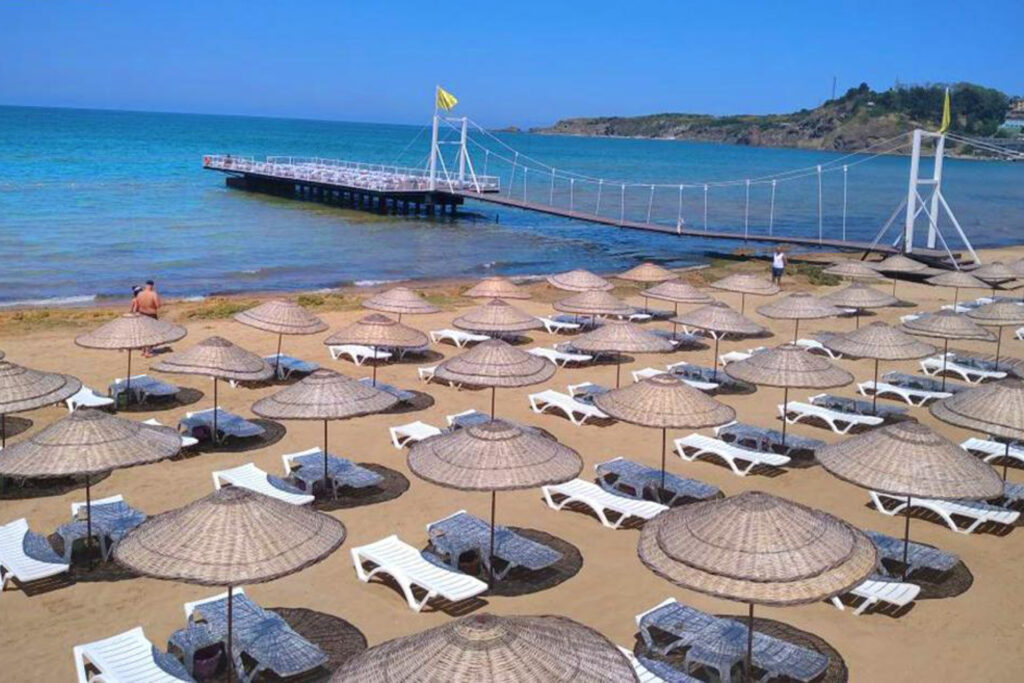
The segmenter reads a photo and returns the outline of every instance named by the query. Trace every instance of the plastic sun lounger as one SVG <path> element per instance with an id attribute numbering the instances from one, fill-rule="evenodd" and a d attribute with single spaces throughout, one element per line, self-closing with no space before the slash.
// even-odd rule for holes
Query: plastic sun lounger
<path id="1" fill-rule="evenodd" d="M 194 437 L 183 434 L 181 435 L 182 449 L 196 446 L 199 441 Z M 154 418 L 143 421 L 143 424 L 160 427 L 164 425 L 158 420 Z"/>
<path id="2" fill-rule="evenodd" d="M 492 421 L 490 415 L 475 409 L 469 409 L 458 413 L 446 415 L 446 422 L 451 430 L 467 427 Z"/>
<path id="3" fill-rule="evenodd" d="M 850 595 L 860 599 L 860 603 L 854 611 L 854 615 L 860 615 L 872 607 L 880 603 L 891 604 L 898 608 L 902 608 L 914 601 L 922 588 L 916 584 L 880 578 L 869 578 L 849 591 Z M 838 595 L 830 599 L 832 604 L 842 612 L 845 608 Z"/>
<path id="4" fill-rule="evenodd" d="M 916 569 L 928 569 L 938 572 L 945 572 L 950 570 L 960 562 L 959 556 L 911 540 L 907 546 L 907 573 L 909 574 Z M 863 530 L 875 546 L 880 558 L 897 562 L 902 564 L 904 551 L 904 540 L 871 530 Z"/>
<path id="5" fill-rule="evenodd" d="M 826 355 L 833 360 L 842 359 L 843 355 L 840 353 L 834 352 L 817 339 L 807 338 L 801 338 L 796 341 L 796 345 L 806 351 L 821 353 Z"/>
<path id="6" fill-rule="evenodd" d="M 382 476 L 371 470 L 356 464 L 347 459 L 328 454 L 327 459 L 327 473 L 331 481 L 335 499 L 340 488 L 349 488 L 356 489 L 369 488 L 379 485 L 383 480 Z M 322 448 L 314 447 L 304 451 L 282 455 L 285 475 L 302 482 L 311 490 L 313 483 L 323 480 L 324 459 Z"/>
<path id="7" fill-rule="evenodd" d="M 266 432 L 264 428 L 241 417 L 218 407 L 217 412 L 217 431 L 225 437 L 247 438 L 261 436 Z M 202 426 L 212 431 L 213 425 L 214 408 L 201 411 L 189 412 L 179 423 L 179 431 L 182 427 L 186 427 L 186 432 L 190 437 L 196 428 Z"/>
<path id="8" fill-rule="evenodd" d="M 923 314 L 907 314 L 900 317 L 900 323 L 905 324 L 921 318 Z"/>
<path id="9" fill-rule="evenodd" d="M 91 501 L 92 529 L 94 537 L 98 539 L 103 560 L 108 562 L 116 545 L 128 534 L 148 519 L 145 514 L 124 502 L 123 496 L 115 495 L 105 498 Z M 57 533 L 64 540 L 64 561 L 71 562 L 74 541 L 87 537 L 88 526 L 79 518 L 86 506 L 86 502 L 71 502 L 70 507 L 72 521 L 58 528 Z"/>
<path id="10" fill-rule="evenodd" d="M 407 424 L 389 428 L 390 437 L 393 444 L 396 449 L 401 450 L 411 444 L 436 435 L 443 434 L 442 430 L 429 424 L 419 421 L 415 421 Z"/>
<path id="11" fill-rule="evenodd" d="M 952 396 L 952 392 L 922 390 L 881 381 L 876 384 L 873 380 L 858 383 L 857 387 L 860 394 L 864 396 L 876 395 L 880 397 L 887 396 L 895 396 L 912 406 L 919 407 L 932 400 L 939 400 Z"/>
<path id="12" fill-rule="evenodd" d="M 283 354 L 272 354 L 263 358 L 272 367 L 277 367 L 277 378 L 280 380 L 285 380 L 293 374 L 309 374 L 320 368 L 320 365 L 316 363 L 302 360 L 282 353 Z"/>
<path id="13" fill-rule="evenodd" d="M 749 359 L 751 357 L 757 353 L 764 351 L 767 347 L 761 346 L 748 349 L 745 352 L 741 351 L 733 351 L 719 355 L 719 360 L 723 366 L 730 363 Z"/>
<path id="14" fill-rule="evenodd" d="M 639 683 L 700 683 L 700 681 L 684 672 L 677 669 L 664 662 L 643 657 L 638 657 L 630 650 L 621 646 L 617 647 L 623 655 L 630 662 Z"/>
<path id="15" fill-rule="evenodd" d="M 357 576 L 362 581 L 368 583 L 376 574 L 387 574 L 397 582 L 403 593 L 409 606 L 413 611 L 420 612 L 428 601 L 438 596 L 451 602 L 459 602 L 476 596 L 488 590 L 487 584 L 471 576 L 439 565 L 424 558 L 420 551 L 400 540 L 397 535 L 392 535 L 372 543 L 351 549 L 351 555 Z M 414 586 L 426 592 L 422 599 L 417 600 L 413 591 Z M 363 562 L 373 563 L 374 567 L 367 572 Z"/>
<path id="16" fill-rule="evenodd" d="M 1018 340 L 1024 340 L 1024 327 L 1021 327 L 1016 329 L 1015 334 L 1015 338 Z"/>
<path id="17" fill-rule="evenodd" d="M 363 365 L 367 360 L 387 360 L 391 358 L 392 354 L 386 350 L 378 349 L 369 346 L 352 344 L 346 345 L 331 345 L 328 348 L 333 360 L 337 360 L 344 356 L 349 358 L 352 362 L 359 366 Z"/>
<path id="18" fill-rule="evenodd" d="M 421 366 L 417 368 L 417 372 L 419 379 L 427 383 L 432 381 L 438 365 L 434 365 L 430 366 Z"/>
<path id="19" fill-rule="evenodd" d="M 544 325 L 545 329 L 549 334 L 568 333 L 579 331 L 583 326 L 576 322 L 571 322 L 559 320 L 549 317 L 538 317 L 538 320 Z"/>
<path id="20" fill-rule="evenodd" d="M 627 460 L 620 457 L 595 465 L 599 485 L 608 492 L 644 501 L 644 492 L 656 492 L 662 488 L 662 474 L 660 470 Z M 666 472 L 664 476 L 664 489 L 673 495 L 666 504 L 670 506 L 680 499 L 703 500 L 714 498 L 720 491 L 717 487 L 698 480 L 686 478 Z M 609 482 L 609 475 L 614 476 L 614 480 Z"/>
<path id="21" fill-rule="evenodd" d="M 591 382 L 587 381 L 580 383 L 567 385 L 567 390 L 570 396 L 576 399 L 582 400 L 589 403 L 595 396 L 609 392 L 610 388 Z"/>
<path id="22" fill-rule="evenodd" d="M 777 430 L 735 421 L 724 425 L 714 428 L 715 436 L 728 443 L 732 443 L 741 447 L 764 452 L 779 452 L 784 455 L 790 455 L 797 451 L 809 451 L 813 452 L 825 445 L 824 441 L 809 438 L 787 433 L 785 446 L 782 442 L 782 433 Z"/>
<path id="23" fill-rule="evenodd" d="M 844 435 L 856 426 L 865 426 L 874 427 L 882 424 L 885 420 L 879 416 L 862 415 L 840 412 L 819 406 L 795 401 L 790 401 L 787 405 L 779 404 L 778 409 L 780 415 L 789 424 L 795 424 L 805 420 L 816 418 L 826 423 L 833 432 Z M 789 417 L 792 412 L 793 417 Z"/>
<path id="24" fill-rule="evenodd" d="M 909 502 L 910 506 L 923 508 L 939 515 L 951 530 L 958 533 L 970 534 L 983 524 L 992 523 L 1007 526 L 1013 525 L 1020 516 L 1019 512 L 985 502 L 971 501 L 950 501 L 912 497 Z M 870 491 L 869 494 L 873 504 L 878 511 L 889 516 L 896 516 L 906 508 L 908 503 L 907 499 Z M 962 526 L 955 521 L 957 517 L 967 520 L 966 526 Z M 885 504 L 886 500 L 892 503 L 888 508 Z"/>
<path id="25" fill-rule="evenodd" d="M 997 370 L 987 370 L 958 363 L 955 358 L 950 356 L 945 359 L 945 372 L 959 377 L 964 381 L 970 384 L 977 384 L 987 379 L 997 380 L 1006 378 L 1006 372 Z M 942 356 L 935 356 L 920 361 L 921 370 L 928 376 L 937 376 L 943 373 L 944 362 Z"/>
<path id="26" fill-rule="evenodd" d="M 934 377 L 905 373 L 897 371 L 889 371 L 882 376 L 882 381 L 901 387 L 934 392 L 947 392 L 953 394 L 971 388 L 964 384 L 951 381 L 943 381 Z"/>
<path id="27" fill-rule="evenodd" d="M 141 626 L 108 638 L 73 647 L 73 653 L 78 683 L 101 681 L 108 683 L 159 683 L 181 681 L 193 681 L 182 663 L 174 657 L 158 650 L 146 637 Z M 99 674 L 89 674 L 86 663 L 98 670 Z"/>
<path id="28" fill-rule="evenodd" d="M 726 386 L 733 387 L 742 386 L 741 382 L 732 378 L 721 370 L 715 371 L 715 369 L 682 361 L 665 366 L 668 372 L 697 388 L 704 390 L 707 385 L 716 388 Z"/>
<path id="29" fill-rule="evenodd" d="M 150 397 L 164 398 L 176 395 L 181 390 L 177 386 L 145 374 L 130 376 L 130 388 L 133 399 L 144 404 Z M 128 381 L 124 378 L 117 378 L 110 384 L 108 390 L 109 396 L 116 400 L 129 388 Z"/>
<path id="30" fill-rule="evenodd" d="M 0 594 L 13 579 L 22 584 L 29 583 L 61 574 L 67 572 L 70 567 L 51 547 L 45 537 L 30 531 L 27 519 L 21 518 L 0 526 Z"/>
<path id="31" fill-rule="evenodd" d="M 983 461 L 989 463 L 1000 458 L 1008 457 L 1021 463 L 1024 464 L 1024 449 L 1019 445 L 1011 444 L 1008 451 L 1005 443 L 989 440 L 971 437 L 960 444 L 963 449 L 973 453 L 983 455 Z"/>
<path id="32" fill-rule="evenodd" d="M 874 405 L 869 401 L 826 393 L 822 393 L 808 397 L 808 402 L 813 405 L 830 409 L 838 412 L 857 415 L 870 415 L 875 414 L 883 418 L 890 418 L 904 415 L 908 412 L 906 408 L 888 405 Z"/>
<path id="33" fill-rule="evenodd" d="M 549 508 L 558 511 L 572 503 L 580 503 L 591 509 L 598 517 L 603 525 L 612 529 L 617 529 L 628 519 L 633 517 L 645 520 L 649 520 L 668 509 L 668 506 L 649 501 L 638 500 L 607 492 L 596 484 L 580 479 L 575 479 L 562 484 L 542 487 L 543 496 Z M 617 516 L 614 522 L 609 519 L 609 512 L 614 512 Z M 563 496 L 561 502 L 555 502 L 553 496 Z"/>
<path id="34" fill-rule="evenodd" d="M 252 462 L 234 468 L 212 472 L 212 477 L 215 490 L 219 490 L 223 484 L 242 487 L 295 505 L 302 505 L 314 502 L 314 496 L 306 494 L 279 478 L 269 474 L 257 467 Z"/>
<path id="35" fill-rule="evenodd" d="M 714 455 L 724 461 L 737 476 L 747 476 L 757 466 L 767 466 L 775 468 L 779 468 L 789 464 L 790 460 L 788 456 L 743 448 L 719 439 L 693 433 L 688 436 L 676 439 L 674 443 L 677 454 L 685 461 L 692 462 L 702 455 Z M 747 463 L 743 467 L 740 463 Z"/>
<path id="36" fill-rule="evenodd" d="M 700 634 L 705 630 L 722 624 L 725 620 L 680 603 L 674 598 L 668 598 L 657 605 L 635 616 L 638 631 L 648 650 L 664 655 L 680 647 L 687 647 L 695 643 Z M 651 630 L 653 628 L 673 637 L 667 643 L 659 645 Z"/>
<path id="37" fill-rule="evenodd" d="M 471 343 L 476 343 L 488 340 L 490 336 L 482 334 L 478 334 L 449 328 L 445 328 L 440 330 L 433 330 L 428 333 L 433 343 L 438 344 L 444 341 L 449 341 L 457 347 L 462 348 Z"/>
<path id="38" fill-rule="evenodd" d="M 659 370 L 655 368 L 648 367 L 640 370 L 635 370 L 631 372 L 634 382 L 639 382 L 643 380 L 657 375 L 666 374 L 666 370 Z"/>
<path id="39" fill-rule="evenodd" d="M 593 356 L 589 354 L 563 352 L 553 348 L 539 347 L 528 349 L 527 353 L 549 360 L 558 366 L 563 368 L 570 364 L 583 364 L 588 363 L 593 360 Z"/>
<path id="40" fill-rule="evenodd" d="M 575 426 L 581 426 L 589 419 L 606 419 L 610 417 L 596 407 L 580 401 L 566 394 L 552 390 L 544 390 L 544 391 L 528 395 L 531 410 L 535 413 L 540 414 L 552 409 L 560 410 Z"/>
<path id="41" fill-rule="evenodd" d="M 475 552 L 486 570 L 490 568 L 490 524 L 462 510 L 455 513 L 427 525 L 426 529 L 432 545 L 442 557 L 447 556 L 447 564 L 456 570 L 460 556 L 467 552 Z M 512 570 L 519 567 L 532 571 L 539 571 L 552 566 L 562 559 L 562 554 L 547 546 L 525 537 L 500 525 L 495 525 L 495 557 L 505 563 L 504 569 L 494 568 L 494 577 L 501 581 Z"/>
<path id="42" fill-rule="evenodd" d="M 79 408 L 106 408 L 114 405 L 114 399 L 110 397 L 100 395 L 90 388 L 83 385 L 81 389 L 75 394 L 65 400 L 69 413 L 74 411 Z"/>
<path id="43" fill-rule="evenodd" d="M 358 380 L 361 383 L 366 386 L 374 387 L 379 390 L 389 394 L 395 397 L 402 403 L 408 402 L 415 398 L 416 394 L 406 390 L 401 389 L 393 385 L 377 380 L 375 385 L 372 377 L 365 377 Z"/>

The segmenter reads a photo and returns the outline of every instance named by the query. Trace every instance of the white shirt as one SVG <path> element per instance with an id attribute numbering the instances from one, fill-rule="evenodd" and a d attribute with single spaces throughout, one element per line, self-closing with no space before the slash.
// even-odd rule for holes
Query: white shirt
<path id="1" fill-rule="evenodd" d="M 776 252 L 773 256 L 773 268 L 780 269 L 785 267 L 784 252 Z"/>

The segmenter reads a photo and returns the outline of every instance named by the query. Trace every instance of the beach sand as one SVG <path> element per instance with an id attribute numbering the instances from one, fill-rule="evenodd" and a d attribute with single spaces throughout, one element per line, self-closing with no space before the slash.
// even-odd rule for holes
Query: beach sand
<path id="1" fill-rule="evenodd" d="M 912 538 L 960 555 L 973 577 L 973 585 L 956 598 L 919 600 L 903 615 L 841 613 L 826 602 L 791 608 L 757 608 L 758 616 L 780 621 L 822 638 L 841 654 L 854 681 L 1019 680 L 1024 676 L 1024 532 L 956 534 L 934 521 L 914 520 Z M 371 645 L 444 623 L 452 617 L 442 611 L 412 612 L 397 591 L 380 583 L 364 584 L 356 579 L 348 549 L 393 534 L 420 548 L 426 544 L 425 524 L 462 509 L 487 518 L 489 496 L 443 489 L 416 478 L 389 439 L 387 427 L 416 420 L 443 426 L 446 414 L 489 406 L 490 391 L 458 390 L 417 380 L 415 360 L 379 367 L 378 379 L 431 395 L 434 404 L 415 413 L 375 415 L 331 424 L 331 451 L 356 461 L 388 467 L 409 481 L 408 491 L 389 501 L 330 512 L 344 522 L 350 534 L 343 547 L 323 562 L 297 574 L 265 584 L 246 587 L 246 593 L 265 607 L 302 607 L 338 616 L 360 628 Z M 579 574 L 546 591 L 513 597 L 487 597 L 481 609 L 501 614 L 560 614 L 596 628 L 618 644 L 633 647 L 636 633 L 634 616 L 669 597 L 713 613 L 746 614 L 745 606 L 677 588 L 649 572 L 637 559 L 637 529 L 609 530 L 588 514 L 547 509 L 538 490 L 499 494 L 498 523 L 544 531 L 573 545 L 583 554 Z M 150 639 L 162 649 L 170 633 L 185 624 L 182 603 L 218 593 L 216 589 L 142 578 L 86 581 L 30 597 L 16 587 L 0 596 L 0 679 L 26 681 L 72 680 L 72 647 L 141 625 Z M 211 453 L 112 473 L 92 487 L 95 499 L 119 493 L 150 515 L 175 508 L 211 492 L 211 471 L 251 462 L 273 474 L 281 474 L 281 455 L 321 444 L 321 423 L 287 422 L 283 439 L 259 450 L 236 453 Z M 594 465 L 619 455 L 658 467 L 660 432 L 626 424 L 575 427 L 560 416 L 531 414 L 526 394 L 582 381 L 614 383 L 614 365 L 599 366 L 560 370 L 543 386 L 498 391 L 497 415 L 541 427 L 583 455 L 583 478 L 592 478 Z M 781 475 L 737 477 L 716 461 L 685 463 L 671 454 L 669 471 L 713 483 L 728 495 L 758 489 L 831 512 L 860 527 L 902 536 L 904 519 L 885 516 L 869 508 L 867 492 L 833 478 L 819 466 L 787 470 Z M 0 328 L 0 345 L 11 362 L 74 374 L 99 392 L 124 371 L 124 354 L 80 349 L 72 341 L 91 321 L 73 326 L 58 324 Z M 26 516 L 33 530 L 48 533 L 68 519 L 70 502 L 84 500 L 84 488 L 58 495 L 0 501 L 0 523 Z M 189 336 L 174 346 L 181 350 L 215 333 L 263 355 L 275 351 L 276 337 L 225 319 L 188 320 Z M 721 396 L 745 422 L 776 427 L 781 390 L 766 388 L 751 394 Z M 900 281 L 896 294 L 919 308 L 888 308 L 861 320 L 894 322 L 910 310 L 934 310 L 952 296 L 948 289 Z M 284 351 L 359 378 L 370 370 L 330 359 L 322 335 L 285 338 Z M 208 408 L 211 401 L 209 379 L 168 375 L 169 381 L 206 393 L 193 406 L 130 414 L 139 419 L 154 417 L 173 426 L 186 410 Z M 753 311 L 768 300 L 748 296 L 747 315 L 776 332 L 771 340 L 723 341 L 720 352 L 790 341 L 792 321 L 768 321 Z M 221 406 L 248 417 L 252 403 L 281 387 L 220 388 Z M 707 365 L 712 361 L 712 349 L 638 357 L 623 367 L 624 382 L 631 370 L 685 360 Z M 538 282 L 539 299 L 515 303 L 534 314 L 550 314 L 550 301 L 565 295 Z M 435 315 L 402 318 L 405 323 L 426 331 L 451 325 L 451 308 Z M 924 408 L 911 408 L 910 413 L 958 443 L 971 433 L 935 421 Z M 802 322 L 801 337 L 822 329 L 853 330 L 853 318 Z M 61 406 L 24 413 L 34 431 L 67 414 Z M 352 309 L 320 312 L 333 330 L 367 313 Z M 840 361 L 860 382 L 871 377 L 872 361 Z M 791 432 L 828 441 L 843 438 L 815 426 L 796 425 Z M 1002 341 L 1005 355 L 1024 356 L 1024 345 L 1006 330 Z M 530 335 L 536 345 L 549 345 L 563 339 L 540 331 Z M 823 294 L 837 287 L 809 287 L 789 278 L 784 290 L 810 289 Z M 917 362 L 883 363 L 882 370 L 917 371 Z M 993 344 L 957 343 L 958 347 L 992 354 Z M 711 291 L 718 298 L 738 308 L 739 295 Z M 1024 255 L 1024 248 L 999 250 L 1004 261 Z M 431 346 L 447 358 L 461 352 L 449 345 Z M 191 305 L 179 302 L 167 310 L 172 318 Z M 1010 480 L 1024 481 L 1022 470 L 1010 468 Z M 984 295 L 986 291 L 961 292 L 961 299 Z M 835 392 L 854 396 L 854 385 Z M 150 363 L 138 360 L 139 373 Z M 669 431 L 672 439 L 688 433 Z"/>

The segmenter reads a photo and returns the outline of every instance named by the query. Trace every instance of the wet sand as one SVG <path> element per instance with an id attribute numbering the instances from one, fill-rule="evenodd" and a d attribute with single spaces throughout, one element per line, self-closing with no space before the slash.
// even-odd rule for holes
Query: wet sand
<path id="1" fill-rule="evenodd" d="M 854 681 L 1019 680 L 1024 674 L 1024 562 L 1024 532 L 956 534 L 937 522 L 914 520 L 913 538 L 959 555 L 974 578 L 969 590 L 954 598 L 920 600 L 902 615 L 844 613 L 825 603 L 789 608 L 758 608 L 758 616 L 781 621 L 822 638 L 842 655 Z M 393 534 L 419 548 L 426 544 L 425 524 L 462 509 L 485 518 L 489 511 L 489 496 L 443 489 L 418 479 L 407 469 L 406 453 L 391 446 L 387 427 L 419 420 L 443 427 L 446 415 L 471 408 L 488 409 L 491 392 L 454 389 L 418 381 L 414 360 L 378 367 L 379 380 L 431 395 L 434 404 L 417 412 L 370 416 L 331 424 L 331 451 L 359 462 L 390 468 L 409 481 L 408 491 L 386 502 L 331 511 L 350 531 L 344 546 L 327 560 L 296 575 L 245 589 L 263 607 L 307 608 L 339 617 L 359 627 L 371 645 L 443 623 L 452 617 L 444 611 L 412 612 L 397 591 L 380 583 L 364 584 L 356 579 L 348 549 Z M 670 597 L 712 613 L 744 614 L 746 607 L 675 587 L 645 569 L 636 556 L 637 529 L 609 530 L 588 514 L 547 509 L 538 490 L 499 494 L 498 520 L 501 524 L 538 530 L 576 546 L 583 558 L 578 575 L 540 592 L 511 597 L 487 596 L 477 608 L 503 614 L 563 614 L 597 629 L 619 644 L 633 647 L 636 630 L 633 616 Z M 142 578 L 115 581 L 85 580 L 31 597 L 10 587 L 0 600 L 0 678 L 24 681 L 72 680 L 72 646 L 112 635 L 139 625 L 161 649 L 170 633 L 184 625 L 183 603 L 219 592 L 213 589 Z M 151 514 L 180 506 L 212 491 L 210 472 L 251 462 L 273 474 L 282 474 L 281 455 L 321 444 L 321 423 L 287 422 L 284 437 L 269 446 L 245 452 L 216 452 L 112 473 L 93 487 L 94 498 L 123 494 L 127 502 Z M 543 386 L 498 391 L 497 415 L 539 426 L 582 454 L 585 478 L 592 478 L 595 464 L 621 455 L 657 467 L 660 456 L 659 431 L 625 424 L 575 427 L 558 414 L 532 415 L 526 394 L 585 381 L 614 383 L 614 365 L 560 370 Z M 683 462 L 672 454 L 669 471 L 715 484 L 728 496 L 744 490 L 762 490 L 829 511 L 861 527 L 901 537 L 904 519 L 885 516 L 869 508 L 867 492 L 831 477 L 819 466 L 785 470 L 781 475 L 737 477 L 717 461 Z M 0 346 L 12 362 L 74 374 L 99 392 L 124 371 L 124 354 L 76 348 L 72 340 L 83 328 L 52 328 L 13 335 L 0 328 Z M 70 502 L 84 500 L 84 489 L 58 495 L 0 501 L 0 522 L 27 517 L 33 530 L 48 534 L 68 519 Z M 276 337 L 228 320 L 188 321 L 189 336 L 174 346 L 180 350 L 216 333 L 262 355 L 274 352 Z M 900 281 L 896 294 L 918 308 L 888 308 L 861 320 L 895 323 L 905 312 L 934 310 L 951 299 L 952 290 Z M 768 388 L 751 394 L 720 396 L 746 422 L 779 428 L 776 410 L 783 392 Z M 330 359 L 321 335 L 285 338 L 284 351 L 356 377 L 369 376 L 369 369 Z M 166 376 L 171 382 L 206 394 L 191 406 L 130 414 L 139 419 L 154 417 L 173 426 L 186 410 L 209 408 L 211 382 L 200 377 Z M 747 315 L 776 332 L 770 340 L 723 341 L 720 352 L 790 341 L 792 321 L 769 321 L 753 311 L 768 299 L 748 297 Z M 709 366 L 713 350 L 639 356 L 623 367 L 624 380 L 631 370 L 685 360 Z M 253 402 L 280 387 L 229 388 L 220 390 L 221 406 L 247 417 Z M 910 408 L 909 413 L 958 443 L 973 434 L 935 421 L 925 408 Z M 450 326 L 452 309 L 435 315 L 402 318 L 404 322 L 425 331 Z M 818 330 L 853 330 L 853 318 L 802 322 L 801 337 Z M 549 302 L 562 294 L 535 284 L 543 299 L 514 303 L 535 314 L 551 314 Z M 67 413 L 54 407 L 23 414 L 36 430 Z M 362 309 L 320 313 L 334 330 L 366 313 Z M 823 428 L 796 424 L 791 433 L 831 441 L 842 438 Z M 871 379 L 872 361 L 839 361 L 860 381 Z M 1024 345 L 1004 329 L 1003 350 L 1008 356 L 1024 357 Z M 548 345 L 564 339 L 541 331 L 530 334 L 535 345 Z M 883 363 L 882 370 L 918 371 L 916 362 Z M 956 347 L 992 354 L 993 344 L 955 343 Z M 810 289 L 821 295 L 838 287 L 810 287 L 789 281 L 784 290 Z M 714 296 L 738 308 L 739 295 L 711 290 Z M 461 352 L 450 345 L 432 345 L 432 350 L 448 358 Z M 1006 261 L 1024 255 L 1024 248 L 1000 250 Z M 1024 482 L 1024 471 L 1010 467 L 1010 480 Z M 961 299 L 985 295 L 986 291 L 961 292 Z M 853 384 L 834 392 L 853 397 Z M 804 392 L 791 392 L 791 400 L 805 400 Z M 673 439 L 689 432 L 669 432 Z"/>

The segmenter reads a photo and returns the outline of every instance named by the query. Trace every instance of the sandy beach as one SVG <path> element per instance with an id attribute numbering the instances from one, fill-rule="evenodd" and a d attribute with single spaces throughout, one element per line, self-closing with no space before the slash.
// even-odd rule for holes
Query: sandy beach
<path id="1" fill-rule="evenodd" d="M 901 615 L 841 612 L 826 602 L 791 608 L 758 608 L 758 616 L 779 621 L 823 639 L 842 656 L 852 681 L 1020 680 L 1024 675 L 1024 532 L 956 534 L 940 523 L 922 519 L 913 522 L 913 539 L 959 554 L 973 582 L 956 597 L 920 599 Z M 452 615 L 432 608 L 415 614 L 391 586 L 357 581 L 348 549 L 394 534 L 418 548 L 426 545 L 425 525 L 461 509 L 487 518 L 489 496 L 443 489 L 416 478 L 389 439 L 387 427 L 418 420 L 443 427 L 446 414 L 489 406 L 490 391 L 459 390 L 418 380 L 416 367 L 461 353 L 454 346 L 433 344 L 434 361 L 408 360 L 378 367 L 379 380 L 426 394 L 419 410 L 370 416 L 331 424 L 331 451 L 358 462 L 386 468 L 400 495 L 384 501 L 329 511 L 346 525 L 349 535 L 343 547 L 323 562 L 297 574 L 244 590 L 264 607 L 304 608 L 342 618 L 360 630 L 371 645 L 446 622 Z M 498 523 L 545 532 L 579 549 L 583 564 L 577 574 L 546 590 L 514 596 L 484 595 L 478 610 L 506 614 L 557 614 L 572 617 L 631 649 L 636 639 L 634 616 L 669 597 L 716 614 L 743 614 L 746 607 L 675 587 L 647 570 L 637 557 L 637 529 L 609 530 L 585 513 L 549 510 L 537 489 L 499 495 Z M 211 588 L 133 577 L 110 580 L 111 572 L 99 571 L 58 589 L 31 596 L 11 586 L 0 599 L 0 679 L 26 681 L 67 681 L 73 678 L 72 647 L 141 625 L 158 648 L 185 622 L 181 604 L 219 592 Z M 113 473 L 93 486 L 94 498 L 118 494 L 150 515 L 181 506 L 212 491 L 210 472 L 251 462 L 273 474 L 282 474 L 281 455 L 321 444 L 321 423 L 283 422 L 284 433 L 276 442 L 245 452 L 209 452 Z M 0 314 L 0 347 L 15 364 L 72 374 L 102 394 L 113 378 L 124 376 L 124 354 L 78 348 L 72 339 L 116 312 L 108 307 L 57 312 L 7 311 Z M 497 415 L 540 427 L 579 452 L 585 462 L 582 478 L 592 479 L 595 464 L 620 456 L 659 466 L 659 431 L 621 423 L 576 427 L 559 415 L 534 415 L 529 408 L 526 394 L 585 381 L 614 384 L 615 366 L 605 364 L 560 370 L 543 386 L 497 391 Z M 738 477 L 717 461 L 683 462 L 672 454 L 669 471 L 715 484 L 727 495 L 759 489 L 833 513 L 857 526 L 901 537 L 904 521 L 873 511 L 865 491 L 834 478 L 817 465 L 787 469 L 777 476 Z M 261 354 L 274 353 L 276 337 L 236 323 L 226 313 L 264 294 L 207 302 L 172 302 L 165 316 L 187 326 L 189 335 L 173 347 L 181 350 L 215 334 Z M 0 523 L 27 516 L 32 530 L 48 534 L 68 520 L 70 503 L 84 500 L 84 487 L 59 494 L 20 499 L 15 488 L 0 497 Z M 900 280 L 896 296 L 918 306 L 885 308 L 861 320 L 895 323 L 907 312 L 935 310 L 951 300 L 952 290 Z M 357 302 L 375 290 L 365 288 L 327 295 L 310 293 L 302 299 L 335 330 L 367 313 Z M 779 428 L 776 410 L 783 391 L 767 388 L 748 394 L 718 396 L 746 422 Z M 446 281 L 426 290 L 445 310 L 438 314 L 403 318 L 404 323 L 425 331 L 450 326 L 456 306 L 466 309 L 477 302 L 456 296 L 468 284 Z M 322 341 L 328 334 L 285 338 L 285 352 L 356 377 L 369 376 L 369 369 L 331 359 Z M 186 411 L 210 407 L 210 381 L 202 377 L 174 376 L 165 379 L 203 394 L 192 405 L 129 413 L 135 419 L 155 418 L 174 426 Z M 791 340 L 792 322 L 763 319 L 753 310 L 770 299 L 747 297 L 746 315 L 776 333 L 770 340 L 723 341 L 720 353 Z M 220 390 L 221 407 L 248 417 L 253 401 L 280 390 L 280 385 L 224 387 Z M 713 349 L 637 356 L 622 366 L 623 381 L 630 371 L 685 360 L 710 366 Z M 536 315 L 551 314 L 551 302 L 568 294 L 533 281 L 534 299 L 514 304 Z M 910 408 L 908 413 L 957 443 L 974 434 L 936 421 L 925 408 Z M 18 415 L 34 432 L 66 414 L 62 405 Z M 818 330 L 853 330 L 853 318 L 801 322 L 801 337 Z M 765 263 L 715 263 L 708 273 L 687 273 L 694 283 L 732 268 L 766 271 Z M 839 288 L 809 285 L 805 276 L 786 279 L 783 294 L 804 289 L 821 295 Z M 872 360 L 838 361 L 860 381 L 871 379 Z M 795 425 L 791 432 L 831 442 L 841 437 L 817 426 Z M 983 252 L 986 262 L 1024 257 L 1024 246 Z M 1024 344 L 1004 329 L 1003 353 L 1024 357 Z M 540 330 L 524 348 L 565 340 Z M 956 347 L 988 354 L 994 351 L 992 343 L 955 343 Z M 915 362 L 883 363 L 883 370 L 919 371 Z M 739 295 L 711 290 L 712 295 L 738 309 Z M 615 290 L 637 306 L 643 302 L 634 287 Z M 1010 481 L 1024 481 L 1024 472 L 1011 466 Z M 961 293 L 961 299 L 987 294 L 981 290 Z M 853 384 L 834 393 L 853 397 Z M 646 325 L 668 329 L 668 322 L 652 322 Z M 140 373 L 150 362 L 139 360 Z"/>

